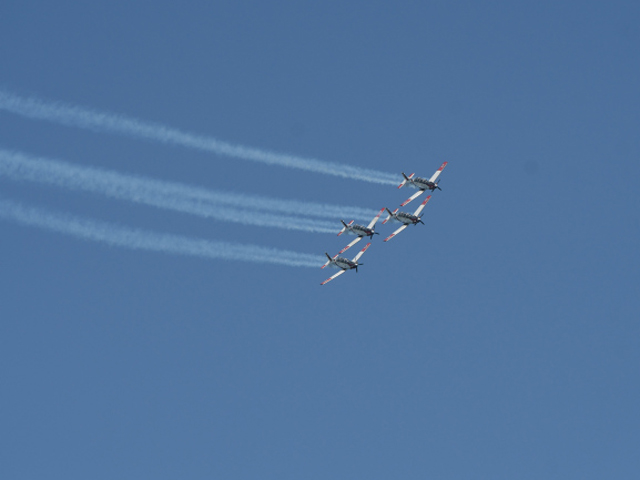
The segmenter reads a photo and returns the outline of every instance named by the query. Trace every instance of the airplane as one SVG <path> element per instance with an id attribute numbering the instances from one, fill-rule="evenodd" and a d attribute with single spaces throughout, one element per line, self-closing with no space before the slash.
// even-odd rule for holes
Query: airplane
<path id="1" fill-rule="evenodd" d="M 358 224 L 354 224 L 353 220 L 347 224 L 342 219 L 341 221 L 344 226 L 337 236 L 339 236 L 346 232 L 349 234 L 353 234 L 357 235 L 357 238 L 351 242 L 339 252 L 340 255 L 357 243 L 364 237 L 367 236 L 372 239 L 374 234 L 378 234 L 374 228 L 376 223 L 385 209 L 383 207 L 380 211 L 366 227 Z"/>
<path id="2" fill-rule="evenodd" d="M 369 247 L 372 243 L 369 243 L 351 260 L 343 257 L 335 256 L 333 258 L 329 256 L 329 254 L 325 252 L 325 254 L 328 258 L 328 261 L 320 268 L 324 268 L 329 265 L 337 267 L 341 269 L 340 271 L 332 276 L 321 283 L 322 286 L 327 283 L 346 272 L 347 270 L 354 269 L 357 271 L 359 265 L 358 261 L 360 258 Z"/>
<path id="3" fill-rule="evenodd" d="M 405 184 L 414 188 L 417 188 L 419 191 L 403 202 L 400 206 L 405 206 L 420 195 L 426 190 L 434 191 L 436 188 L 440 190 L 442 189 L 438 186 L 437 180 L 439 176 L 448 163 L 449 162 L 444 162 L 428 181 L 427 179 L 419 177 L 414 177 L 414 173 L 413 173 L 407 177 L 403 171 L 402 173 L 404 180 L 397 188 L 402 188 Z"/>
<path id="4" fill-rule="evenodd" d="M 402 212 L 398 212 L 398 209 L 392 212 L 388 208 L 387 210 L 389 214 L 383 222 L 383 224 L 390 220 L 395 220 L 399 221 L 404 224 L 400 227 L 383 241 L 386 242 L 405 229 L 411 224 L 415 225 L 418 223 L 424 224 L 421 219 L 422 215 L 420 214 L 432 196 L 430 194 L 416 210 L 413 214 Z"/>

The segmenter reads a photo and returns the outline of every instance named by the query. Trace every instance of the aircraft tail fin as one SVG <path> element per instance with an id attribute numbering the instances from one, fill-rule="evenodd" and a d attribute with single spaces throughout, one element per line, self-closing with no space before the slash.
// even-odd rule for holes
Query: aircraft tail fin
<path id="1" fill-rule="evenodd" d="M 402 173 L 404 179 L 402 182 L 398 187 L 398 188 L 402 188 L 414 175 L 414 173 L 408 176 L 403 172 Z"/>
<path id="2" fill-rule="evenodd" d="M 328 260 L 321 268 L 323 269 L 328 265 L 331 263 L 332 259 L 328 253 L 326 251 L 325 254 L 327 256 Z"/>
<path id="3" fill-rule="evenodd" d="M 381 223 L 385 224 L 389 221 L 398 210 L 397 208 L 393 213 L 390 209 L 386 208 L 388 214 L 387 218 Z"/>
<path id="4" fill-rule="evenodd" d="M 340 220 L 343 225 L 343 227 L 339 233 L 337 235 L 339 236 L 343 234 L 351 224 L 353 224 L 354 221 L 353 220 L 348 224 L 346 223 L 342 220 Z"/>

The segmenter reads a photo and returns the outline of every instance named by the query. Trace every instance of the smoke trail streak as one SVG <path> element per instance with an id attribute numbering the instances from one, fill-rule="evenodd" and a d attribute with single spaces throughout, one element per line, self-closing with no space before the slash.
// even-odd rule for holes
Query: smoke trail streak
<path id="1" fill-rule="evenodd" d="M 113 198 L 130 201 L 219 220 L 239 223 L 247 225 L 271 227 L 320 233 L 336 233 L 338 222 L 329 222 L 306 218 L 293 217 L 255 212 L 260 209 L 273 210 L 306 215 L 311 211 L 317 215 L 325 215 L 325 206 L 330 213 L 358 213 L 364 216 L 360 210 L 368 213 L 367 217 L 371 218 L 374 212 L 363 209 L 315 204 L 242 195 L 229 194 L 181 184 L 155 180 L 137 176 L 130 176 L 102 169 L 78 166 L 61 161 L 35 157 L 0 149 L 0 176 L 19 181 L 29 181 L 53 185 L 63 188 L 86 191 L 97 193 Z"/>
<path id="2" fill-rule="evenodd" d="M 374 170 L 273 152 L 224 142 L 208 136 L 193 134 L 161 125 L 114 114 L 100 112 L 78 106 L 69 105 L 58 102 L 48 102 L 33 98 L 24 98 L 0 89 L 0 109 L 28 118 L 50 121 L 69 126 L 136 137 L 191 148 L 235 158 L 254 161 L 270 165 L 276 165 L 373 183 L 395 185 L 399 181 L 396 175 Z"/>
<path id="3" fill-rule="evenodd" d="M 97 221 L 25 206 L 8 200 L 0 200 L 0 218 L 28 226 L 40 228 L 88 240 L 125 248 L 202 257 L 210 259 L 216 259 L 278 264 L 297 267 L 317 267 L 322 265 L 324 259 L 317 255 L 294 252 L 251 245 L 241 245 L 201 239 L 196 239 L 170 234 L 163 234 L 142 230 L 128 228 Z"/>
<path id="4" fill-rule="evenodd" d="M 371 209 L 289 200 L 280 200 L 262 196 L 224 192 L 219 192 L 183 184 L 153 180 L 138 176 L 128 176 L 102 169 L 75 166 L 71 164 L 50 159 L 34 157 L 11 151 L 0 149 L 0 154 L 7 162 L 11 162 L 15 165 L 14 169 L 29 164 L 36 165 L 40 168 L 46 168 L 47 163 L 59 165 L 58 172 L 63 170 L 69 174 L 64 177 L 82 176 L 99 180 L 104 176 L 109 176 L 117 183 L 125 183 L 138 179 L 137 187 L 153 189 L 167 195 L 172 195 L 220 205 L 225 205 L 260 210 L 275 211 L 284 213 L 327 218 L 349 218 L 370 219 L 377 212 Z"/>

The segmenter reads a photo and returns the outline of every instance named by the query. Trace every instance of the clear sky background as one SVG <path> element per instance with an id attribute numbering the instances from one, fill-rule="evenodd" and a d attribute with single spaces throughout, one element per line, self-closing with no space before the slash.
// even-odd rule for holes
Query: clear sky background
<path id="1" fill-rule="evenodd" d="M 381 242 L 395 227 L 381 225 L 358 273 L 349 272 L 327 285 L 319 285 L 332 272 L 315 268 L 210 259 L 127 249 L 0 220 L 0 477 L 10 479 L 366 479 L 603 479 L 636 479 L 640 470 L 640 253 L 640 134 L 640 8 L 636 2 L 406 2 L 120 1 L 100 2 L 7 0 L 0 3 L 0 87 L 4 91 L 123 115 L 246 146 L 396 174 L 405 171 L 428 177 L 446 160 L 441 186 L 425 209 L 425 225 L 411 227 L 388 243 Z M 215 190 L 367 208 L 396 207 L 412 190 L 240 160 L 186 148 L 39 121 L 0 111 L 0 149 Z M 309 233 L 220 221 L 0 176 L 0 199 L 134 229 L 315 254 L 336 253 L 352 238 L 337 237 L 339 217 L 333 233 Z"/>

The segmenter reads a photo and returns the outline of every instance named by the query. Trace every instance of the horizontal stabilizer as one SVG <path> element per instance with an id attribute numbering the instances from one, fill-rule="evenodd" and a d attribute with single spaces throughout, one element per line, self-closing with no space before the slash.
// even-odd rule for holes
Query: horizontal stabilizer
<path id="1" fill-rule="evenodd" d="M 337 235 L 338 236 L 342 235 L 347 229 L 348 226 L 342 219 L 341 222 L 343 225 L 343 227 Z"/>
<path id="2" fill-rule="evenodd" d="M 327 255 L 328 261 L 320 268 L 323 269 L 332 262 L 333 258 L 334 259 L 339 255 L 335 255 L 332 259 L 329 254 L 325 252 L 326 257 Z"/>
<path id="3" fill-rule="evenodd" d="M 343 233 L 348 230 L 350 226 L 354 223 L 354 220 L 351 220 L 348 224 L 341 220 L 341 221 L 343 225 L 343 229 L 338 233 L 338 237 L 339 236 Z"/>
<path id="4" fill-rule="evenodd" d="M 408 181 L 414 176 L 414 173 L 413 173 L 407 177 L 405 173 L 403 171 L 402 173 L 404 179 L 400 185 L 399 184 L 398 188 L 402 188 L 407 182 Z"/>
<path id="5" fill-rule="evenodd" d="M 398 210 L 397 208 L 394 212 L 391 212 L 387 207 L 386 209 L 388 213 L 388 214 L 387 218 L 381 223 L 385 224 L 389 221 Z"/>

